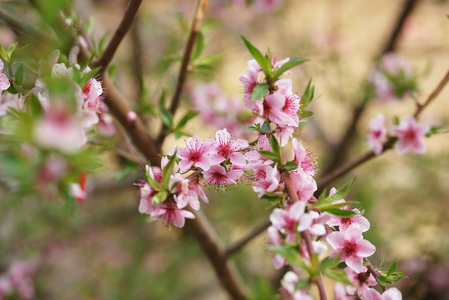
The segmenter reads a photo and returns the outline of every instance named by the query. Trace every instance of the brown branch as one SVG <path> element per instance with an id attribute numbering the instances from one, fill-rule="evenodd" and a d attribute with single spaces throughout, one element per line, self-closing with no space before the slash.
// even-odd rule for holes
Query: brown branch
<path id="1" fill-rule="evenodd" d="M 142 0 L 130 0 L 127 7 L 124 15 L 120 23 L 106 49 L 101 57 L 94 65 L 94 67 L 101 67 L 102 70 L 106 70 L 111 61 L 115 54 L 117 49 L 124 37 L 130 29 L 134 19 L 141 4 Z"/>
<path id="2" fill-rule="evenodd" d="M 230 245 L 225 249 L 225 253 L 226 257 L 233 255 L 235 253 L 242 248 L 253 239 L 263 232 L 271 225 L 271 221 L 268 219 L 266 219 L 252 230 L 252 231 L 243 237 L 239 240 Z"/>
<path id="3" fill-rule="evenodd" d="M 144 86 L 143 73 L 144 75 L 145 62 L 143 54 L 143 49 L 141 37 L 141 24 L 139 16 L 135 16 L 134 24 L 131 29 L 131 36 L 133 45 L 132 50 L 132 60 L 133 70 L 132 74 L 137 87 L 137 98 L 141 99 Z"/>
<path id="4" fill-rule="evenodd" d="M 149 135 L 148 135 L 140 118 L 138 116 L 135 121 L 131 122 L 126 117 L 127 113 L 132 110 L 126 98 L 117 90 L 109 77 L 104 73 L 102 76 L 105 97 L 104 101 L 108 107 L 112 115 L 118 120 L 129 136 L 132 142 L 150 162 L 151 164 L 156 166 L 160 165 L 161 159 L 158 155 L 153 141 Z"/>
<path id="5" fill-rule="evenodd" d="M 368 263 L 368 267 L 367 267 L 369 271 L 374 277 L 383 291 L 386 291 L 386 287 L 381 284 L 378 280 L 377 278 L 380 274 L 381 273 L 377 271 L 372 264 L 368 259 L 369 258 L 364 258 L 364 261 Z"/>
<path id="6" fill-rule="evenodd" d="M 202 212 L 189 209 L 195 215 L 195 219 L 187 221 L 185 226 L 190 233 L 195 237 L 211 263 L 220 282 L 229 294 L 234 300 L 242 300 L 246 298 L 244 288 L 241 283 L 243 282 L 233 266 L 227 261 L 225 250 L 221 244 L 215 231 L 214 231 L 212 226 Z"/>
<path id="7" fill-rule="evenodd" d="M 364 95 L 360 102 L 353 110 L 352 119 L 345 134 L 339 143 L 334 148 L 331 155 L 330 162 L 323 172 L 327 173 L 333 170 L 346 160 L 349 147 L 355 136 L 357 125 L 367 105 L 371 98 L 367 91 L 368 87 L 368 83 L 365 81 L 362 88 Z M 388 39 L 378 57 L 382 56 L 389 52 L 394 51 L 397 45 L 397 41 L 401 30 L 408 15 L 410 15 L 415 7 L 418 0 L 407 0 L 397 18 L 396 24 Z"/>
<path id="8" fill-rule="evenodd" d="M 204 14 L 205 8 L 206 8 L 207 0 L 199 0 L 196 9 L 194 18 L 184 53 L 178 77 L 176 89 L 174 96 L 173 96 L 170 108 L 170 112 L 174 115 L 177 109 L 183 89 L 187 76 L 188 72 L 188 68 L 190 61 L 191 55 L 199 33 Z M 157 143 L 159 147 L 162 145 L 165 139 L 166 135 L 167 126 L 163 124 L 157 139 Z"/>
<path id="9" fill-rule="evenodd" d="M 349 172 L 358 166 L 371 159 L 376 156 L 373 151 L 369 151 L 358 158 L 346 164 L 341 167 L 334 170 L 318 180 L 318 189 L 315 194 L 319 195 L 323 189 L 336 179 L 345 174 Z M 436 98 L 449 81 L 449 69 L 448 71 L 423 104 L 418 103 L 414 116 L 417 120 L 418 119 L 423 110 Z M 398 139 L 393 137 L 389 137 L 387 141 L 383 143 L 383 153 L 392 148 Z"/>
<path id="10" fill-rule="evenodd" d="M 424 104 L 418 104 L 417 110 L 416 111 L 414 115 L 415 119 L 419 120 L 420 115 L 425 108 L 436 98 L 448 82 L 449 80 L 449 69 L 445 76 L 434 90 L 429 96 L 426 100 Z"/>

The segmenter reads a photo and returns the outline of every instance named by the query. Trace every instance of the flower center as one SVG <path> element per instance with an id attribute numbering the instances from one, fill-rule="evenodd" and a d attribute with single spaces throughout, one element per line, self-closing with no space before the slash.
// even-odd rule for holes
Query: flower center
<path id="1" fill-rule="evenodd" d="M 345 256 L 347 257 L 352 256 L 356 253 L 356 244 L 352 241 L 347 241 L 346 239 L 344 247 Z"/>

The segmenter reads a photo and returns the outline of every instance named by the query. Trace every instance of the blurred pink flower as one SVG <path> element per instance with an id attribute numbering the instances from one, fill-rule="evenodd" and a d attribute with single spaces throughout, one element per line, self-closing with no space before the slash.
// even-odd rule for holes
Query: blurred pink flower
<path id="1" fill-rule="evenodd" d="M 0 91 L 6 90 L 10 87 L 10 83 L 8 78 L 3 72 L 4 63 L 0 58 Z"/>
<path id="2" fill-rule="evenodd" d="M 421 124 L 417 123 L 414 117 L 410 116 L 405 116 L 401 121 L 400 125 L 395 125 L 390 128 L 390 133 L 394 136 L 398 137 L 399 140 L 396 142 L 395 149 L 398 154 L 402 155 L 408 152 L 408 151 L 412 151 L 418 154 L 424 154 L 426 151 L 426 147 L 422 140 L 430 129 L 429 125 Z"/>
<path id="3" fill-rule="evenodd" d="M 396 288 L 393 287 L 386 290 L 386 291 L 381 294 L 379 292 L 372 288 L 367 291 L 366 292 L 361 299 L 364 300 L 402 300 L 402 295 L 400 291 Z"/>
<path id="4" fill-rule="evenodd" d="M 385 127 L 385 118 L 383 114 L 379 114 L 378 116 L 370 120 L 370 131 L 367 143 L 368 143 L 369 146 L 373 148 L 373 152 L 377 155 L 381 153 L 383 149 L 383 145 L 382 140 L 386 137 L 387 133 L 387 131 Z"/>
<path id="5" fill-rule="evenodd" d="M 369 288 L 369 286 L 373 286 L 377 285 L 377 282 L 373 275 L 369 272 L 367 267 L 362 268 L 361 272 L 357 272 L 352 269 L 348 267 L 344 269 L 348 278 L 352 283 L 354 285 L 348 285 L 346 288 L 348 294 L 353 295 L 357 292 L 357 293 L 361 298 L 365 293 Z"/>

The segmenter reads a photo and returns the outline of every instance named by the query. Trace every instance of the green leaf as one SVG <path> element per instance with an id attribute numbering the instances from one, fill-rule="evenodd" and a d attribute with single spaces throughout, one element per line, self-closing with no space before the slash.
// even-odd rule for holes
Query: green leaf
<path id="1" fill-rule="evenodd" d="M 312 79 L 310 79 L 306 88 L 301 98 L 301 100 L 300 104 L 302 108 L 304 108 L 308 106 L 313 99 L 314 95 L 315 87 L 311 85 L 312 81 Z"/>
<path id="2" fill-rule="evenodd" d="M 387 274 L 387 276 L 391 274 L 396 270 L 397 266 L 397 262 L 394 262 L 390 265 L 389 270 Z"/>
<path id="3" fill-rule="evenodd" d="M 382 285 L 382 286 L 386 286 L 387 284 L 387 279 L 384 275 L 380 275 L 376 278 L 378 282 L 378 283 Z"/>
<path id="4" fill-rule="evenodd" d="M 15 72 L 15 81 L 17 84 L 21 85 L 23 84 L 24 72 L 24 67 L 21 63 Z"/>
<path id="5" fill-rule="evenodd" d="M 274 79 L 276 79 L 281 76 L 284 72 L 307 61 L 307 59 L 299 58 L 293 58 L 281 66 L 278 70 L 276 70 L 274 75 Z"/>
<path id="6" fill-rule="evenodd" d="M 267 158 L 275 162 L 280 163 L 278 156 L 274 153 L 267 151 L 259 151 L 260 154 L 266 158 Z"/>
<path id="7" fill-rule="evenodd" d="M 223 54 L 213 54 L 215 55 L 211 55 L 200 58 L 196 60 L 195 64 L 210 64 L 215 62 L 222 58 Z M 181 58 L 182 60 L 182 57 Z"/>
<path id="8" fill-rule="evenodd" d="M 245 129 L 248 131 L 259 131 L 260 129 L 260 125 L 258 129 L 256 126 L 250 126 Z"/>
<path id="9" fill-rule="evenodd" d="M 352 283 L 347 277 L 346 273 L 343 271 L 339 271 L 328 269 L 327 268 L 324 272 L 324 274 L 331 278 L 335 280 L 346 284 L 353 285 Z"/>
<path id="10" fill-rule="evenodd" d="M 346 196 L 350 189 L 356 178 L 353 179 L 353 180 L 342 188 L 338 190 L 335 194 L 315 203 L 314 207 L 319 208 L 323 207 L 334 202 L 342 199 Z"/>
<path id="11" fill-rule="evenodd" d="M 15 43 L 10 45 L 6 51 L 8 56 L 9 58 L 11 54 L 14 50 L 15 50 L 17 46 L 17 42 Z"/>
<path id="12" fill-rule="evenodd" d="M 197 39 L 194 50 L 193 51 L 191 60 L 193 61 L 200 57 L 200 56 L 204 49 L 206 45 L 203 33 L 201 29 L 198 34 Z"/>
<path id="13" fill-rule="evenodd" d="M 174 168 L 176 160 L 176 151 L 173 156 L 170 157 L 169 161 L 162 171 L 162 180 L 164 188 L 168 191 L 169 189 L 169 183 L 170 177 L 173 173 Z"/>
<path id="14" fill-rule="evenodd" d="M 300 114 L 301 118 L 306 118 L 311 116 L 315 113 L 311 111 L 302 110 L 301 112 L 300 110 Z"/>
<path id="15" fill-rule="evenodd" d="M 159 203 L 164 202 L 168 195 L 168 192 L 164 191 L 161 191 L 153 196 L 152 200 L 152 204 L 155 206 Z"/>
<path id="16" fill-rule="evenodd" d="M 97 75 L 101 68 L 102 67 L 97 67 L 86 73 L 82 75 L 80 81 L 79 85 L 82 87 L 92 78 Z"/>
<path id="17" fill-rule="evenodd" d="M 294 161 L 291 161 L 287 162 L 284 166 L 284 168 L 287 170 L 293 170 L 297 168 L 298 166 L 298 164 Z"/>
<path id="18" fill-rule="evenodd" d="M 427 132 L 425 136 L 428 137 L 430 137 L 435 134 L 439 133 L 442 128 L 442 126 L 432 126 L 428 132 Z"/>
<path id="19" fill-rule="evenodd" d="M 17 49 L 11 53 L 10 57 L 10 61 L 13 62 L 14 62 L 17 57 L 28 45 L 26 45 L 22 47 L 18 49 Z"/>
<path id="20" fill-rule="evenodd" d="M 276 138 L 277 137 L 271 136 L 270 140 L 270 144 L 272 151 L 276 154 L 280 156 L 280 147 L 279 143 Z"/>
<path id="21" fill-rule="evenodd" d="M 262 69 L 269 82 L 271 82 L 272 76 L 271 65 L 271 61 L 269 57 L 265 56 L 253 45 L 244 37 L 242 36 L 243 41 L 253 57 L 258 62 Z"/>
<path id="22" fill-rule="evenodd" d="M 298 251 L 292 248 L 290 248 L 283 246 L 275 246 L 271 245 L 267 247 L 269 251 L 279 254 L 285 258 L 291 264 L 295 266 L 297 266 L 304 270 L 308 273 L 310 274 L 310 270 L 307 266 L 302 259 L 300 259 Z"/>
<path id="23" fill-rule="evenodd" d="M 163 91 L 159 99 L 159 104 L 158 106 L 159 110 L 159 114 L 161 118 L 161 120 L 167 127 L 172 128 L 173 124 L 173 116 L 171 112 L 165 107 L 165 91 Z"/>
<path id="24" fill-rule="evenodd" d="M 264 122 L 261 128 L 262 133 L 268 134 L 271 130 L 270 126 L 268 122 Z"/>
<path id="25" fill-rule="evenodd" d="M 185 126 L 187 122 L 199 114 L 198 112 L 188 111 L 183 117 L 178 124 L 177 123 L 176 129 L 181 129 Z"/>
<path id="26" fill-rule="evenodd" d="M 150 174 L 151 171 L 150 166 L 146 166 L 145 171 L 145 176 L 146 180 L 153 189 L 157 191 L 162 191 L 163 189 L 162 184 L 153 178 Z"/>
<path id="27" fill-rule="evenodd" d="M 323 271 L 329 268 L 332 268 L 336 266 L 340 261 L 340 256 L 336 256 L 332 257 L 326 257 L 320 264 L 320 270 Z"/>
<path id="28" fill-rule="evenodd" d="M 259 83 L 261 84 L 257 84 L 254 88 L 251 97 L 251 102 L 253 102 L 262 99 L 266 94 L 269 88 L 269 85 L 266 83 Z"/>
<path id="29" fill-rule="evenodd" d="M 283 196 L 278 194 L 269 193 L 265 193 L 260 199 L 265 202 L 272 203 L 279 200 L 283 198 Z"/>
<path id="30" fill-rule="evenodd" d="M 343 210 L 334 208 L 322 208 L 322 211 L 324 211 L 332 214 L 339 217 L 343 218 L 347 218 L 352 217 L 358 215 L 358 214 L 352 211 L 347 210 Z M 346 205 L 348 204 L 346 203 L 345 203 Z"/>
<path id="31" fill-rule="evenodd" d="M 10 62 L 9 61 L 9 57 L 2 45 L 0 43 L 0 56 L 2 60 L 6 63 Z"/>

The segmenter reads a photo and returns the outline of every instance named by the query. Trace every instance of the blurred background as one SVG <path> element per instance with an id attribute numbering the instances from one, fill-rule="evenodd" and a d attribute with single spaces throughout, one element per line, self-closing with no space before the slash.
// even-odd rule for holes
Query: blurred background
<path id="1" fill-rule="evenodd" d="M 28 265 L 35 291 L 33 299 L 227 299 L 227 295 L 220 287 L 212 268 L 194 239 L 185 231 L 167 227 L 138 213 L 137 188 L 131 184 L 142 176 L 138 166 L 126 163 L 113 155 L 105 154 L 100 158 L 104 163 L 96 175 L 88 178 L 88 198 L 71 214 L 62 202 L 34 197 L 18 198 L 12 196 L 6 183 L 2 183 L 0 209 L 0 272 L 5 272 L 19 262 Z M 207 43 L 204 56 L 213 56 L 213 68 L 200 66 L 189 78 L 181 112 L 189 110 L 202 83 L 213 83 L 227 101 L 234 103 L 241 126 L 232 134 L 242 137 L 251 115 L 243 110 L 243 89 L 237 78 L 244 73 L 250 56 L 241 39 L 242 34 L 261 50 L 270 49 L 280 58 L 301 57 L 311 61 L 291 71 L 294 91 L 301 95 L 312 77 L 317 100 L 309 108 L 315 113 L 303 127 L 299 138 L 317 159 L 320 170 L 317 179 L 331 169 L 355 158 L 369 150 L 366 144 L 370 119 L 383 112 L 390 127 L 395 116 L 401 117 L 414 113 L 416 104 L 410 97 L 388 102 L 372 97 L 367 103 L 355 127 L 352 142 L 335 158 L 336 149 L 352 120 L 353 111 L 366 96 L 365 84 L 394 29 L 401 11 L 411 1 L 324 1 L 245 1 L 209 0 L 202 32 Z M 390 151 L 368 162 L 332 185 L 339 188 L 356 175 L 358 177 L 347 199 L 359 202 L 372 226 L 364 236 L 378 248 L 371 261 L 379 265 L 383 255 L 386 265 L 398 261 L 398 270 L 410 276 L 397 284 L 406 299 L 449 299 L 448 215 L 449 211 L 449 141 L 445 132 L 425 140 L 428 152 L 424 155 L 408 154 L 400 156 Z M 150 132 L 157 133 L 159 129 L 153 112 L 162 90 L 172 96 L 182 54 L 196 1 L 143 1 L 136 24 L 121 46 L 113 62 L 115 82 L 139 113 L 148 113 L 147 122 Z M 443 77 L 449 67 L 448 2 L 443 0 L 420 0 L 407 17 L 396 41 L 394 52 L 406 59 L 415 72 L 418 85 L 416 99 L 422 103 Z M 225 245 L 236 241 L 269 216 L 268 204 L 260 200 L 248 184 L 242 182 L 238 187 L 216 192 L 214 187 L 205 188 L 211 203 L 202 206 Z M 267 236 L 264 232 L 233 256 L 233 260 L 255 299 L 272 299 L 276 297 L 279 274 L 272 268 L 271 255 L 266 249 Z M 115 30 L 126 7 L 127 0 L 73 0 L 74 11 L 84 23 L 92 22 L 89 37 L 98 44 L 106 32 L 106 42 Z M 421 122 L 447 130 L 449 115 L 447 108 L 448 88 L 422 113 Z M 185 128 L 185 132 L 212 139 L 218 129 L 199 116 Z M 24 12 L 32 21 L 36 14 L 26 1 L 1 1 L 3 8 L 12 15 Z M 0 24 L 0 42 L 5 48 L 17 38 L 2 17 Z M 164 154 L 175 146 L 184 146 L 184 139 L 170 136 L 165 144 Z M 217 111 L 227 111 L 211 100 Z M 329 281 L 326 286 L 331 294 L 333 284 Z"/>

